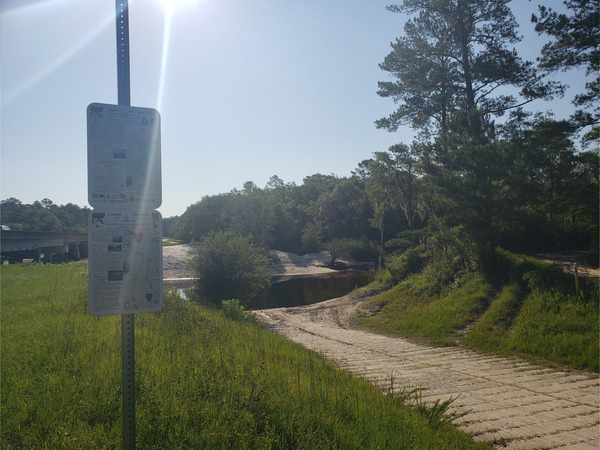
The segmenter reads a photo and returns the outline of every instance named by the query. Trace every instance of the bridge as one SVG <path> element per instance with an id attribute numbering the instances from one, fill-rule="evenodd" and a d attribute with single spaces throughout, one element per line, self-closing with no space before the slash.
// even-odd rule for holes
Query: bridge
<path id="1" fill-rule="evenodd" d="M 24 259 L 32 259 L 33 261 L 54 262 L 62 262 L 86 258 L 88 254 L 88 238 L 87 234 L 66 233 L 54 232 L 40 232 L 24 231 L 2 230 L 0 236 L 1 256 L 2 262 L 16 263 L 23 262 Z"/>

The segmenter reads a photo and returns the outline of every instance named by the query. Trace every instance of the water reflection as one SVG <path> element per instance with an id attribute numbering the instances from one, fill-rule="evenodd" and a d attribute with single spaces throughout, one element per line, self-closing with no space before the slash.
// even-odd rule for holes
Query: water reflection
<path id="1" fill-rule="evenodd" d="M 343 296 L 355 289 L 369 283 L 373 278 L 371 274 L 364 272 L 335 272 L 297 277 L 274 283 L 269 287 L 260 292 L 247 309 L 265 309 L 281 307 L 289 307 L 307 305 Z M 185 300 L 190 300 L 193 293 L 193 283 L 177 285 L 177 293 Z"/>
<path id="2" fill-rule="evenodd" d="M 343 273 L 329 273 L 316 276 L 299 277 L 275 283 L 265 289 L 251 302 L 249 309 L 264 309 L 280 307 L 291 307 L 311 304 L 330 299 L 336 298 L 347 294 L 356 288 L 366 285 L 373 279 L 369 273 L 359 272 L 345 272 Z"/>
<path id="3" fill-rule="evenodd" d="M 188 289 L 184 289 L 181 288 L 177 289 L 177 292 L 182 299 L 185 300 L 189 300 L 188 294 L 187 293 Z"/>

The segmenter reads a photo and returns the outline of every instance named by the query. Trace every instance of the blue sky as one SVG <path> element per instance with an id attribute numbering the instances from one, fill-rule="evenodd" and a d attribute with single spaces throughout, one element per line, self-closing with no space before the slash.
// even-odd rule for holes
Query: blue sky
<path id="1" fill-rule="evenodd" d="M 411 143 L 413 133 L 408 127 L 392 133 L 374 128 L 374 121 L 394 111 L 393 101 L 376 96 L 377 82 L 388 78 L 377 66 L 390 51 L 389 43 L 402 34 L 404 17 L 385 11 L 388 0 L 197 0 L 168 15 L 160 0 L 130 0 L 131 105 L 158 109 L 162 119 L 162 216 L 179 215 L 202 197 L 241 188 L 246 180 L 263 188 L 273 174 L 300 185 L 304 177 L 317 173 L 349 176 L 361 161 L 397 142 Z M 95 102 L 117 104 L 114 0 L 2 0 L 0 13 L 1 115 L 1 199 L 16 197 L 26 204 L 48 197 L 57 204 L 74 203 L 87 206 L 86 105 Z M 511 4 L 525 39 L 517 48 L 522 58 L 535 59 L 547 38 L 534 33 L 528 19 L 539 1 L 514 0 Z M 584 80 L 581 74 L 560 73 L 556 76 L 573 86 L 563 101 L 550 103 L 538 102 L 531 107 L 536 111 L 551 110 L 559 117 L 567 117 L 573 109 L 570 103 L 574 91 L 581 90 Z M 562 0 L 544 1 L 546 5 L 561 9 Z"/>

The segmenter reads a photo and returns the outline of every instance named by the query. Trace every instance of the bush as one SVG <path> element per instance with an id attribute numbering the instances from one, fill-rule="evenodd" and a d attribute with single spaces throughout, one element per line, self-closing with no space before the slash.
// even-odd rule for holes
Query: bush
<path id="1" fill-rule="evenodd" d="M 194 244 L 196 255 L 190 262 L 197 278 L 197 288 L 199 296 L 216 305 L 220 305 L 223 300 L 234 298 L 238 299 L 243 304 L 247 305 L 256 294 L 270 284 L 270 274 L 268 270 L 268 259 L 266 251 L 253 245 L 249 238 L 234 235 L 230 233 L 219 231 L 221 232 L 212 232 L 199 243 Z"/>
<path id="2" fill-rule="evenodd" d="M 390 258 L 386 263 L 386 267 L 392 278 L 394 284 L 395 284 L 405 279 L 412 274 L 419 273 L 424 267 L 427 261 L 425 249 L 422 245 L 411 249 L 410 249 L 398 256 Z"/>
<path id="3" fill-rule="evenodd" d="M 407 230 L 397 233 L 396 237 L 389 240 L 385 243 L 386 251 L 396 253 L 403 253 L 414 247 L 419 246 L 425 239 L 429 231 L 425 227 L 424 229 L 414 230 Z"/>
<path id="4" fill-rule="evenodd" d="M 245 319 L 246 315 L 243 305 L 241 305 L 237 299 L 231 299 L 229 300 L 224 300 L 222 303 L 222 310 L 225 317 L 231 320 L 236 321 L 241 321 Z"/>
<path id="5" fill-rule="evenodd" d="M 459 285 L 481 271 L 481 266 L 477 246 L 462 226 L 450 229 L 442 226 L 428 237 L 425 244 L 429 262 L 423 272 L 429 279 L 435 291 L 441 292 L 450 285 Z"/>

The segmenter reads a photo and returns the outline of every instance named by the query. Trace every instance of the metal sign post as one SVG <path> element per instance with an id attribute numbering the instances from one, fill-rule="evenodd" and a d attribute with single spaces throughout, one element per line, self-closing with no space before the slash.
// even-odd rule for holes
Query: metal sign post
<path id="1" fill-rule="evenodd" d="M 136 445 L 136 417 L 135 402 L 136 398 L 135 391 L 135 350 L 134 327 L 134 314 L 121 314 L 122 332 L 122 375 L 123 393 L 122 404 L 123 416 L 122 427 L 123 449 L 135 449 Z"/>
<path id="2" fill-rule="evenodd" d="M 123 449 L 135 449 L 136 443 L 136 436 L 135 385 L 135 348 L 134 325 L 134 313 L 129 314 L 122 314 L 122 372 L 123 394 L 123 428 L 122 432 L 123 442 Z M 129 43 L 129 17 L 128 0 L 115 0 L 116 12 L 116 40 L 117 62 L 118 96 L 118 105 L 130 106 L 130 66 Z"/>
<path id="3" fill-rule="evenodd" d="M 117 61 L 118 93 L 118 105 L 130 106 L 130 66 L 129 43 L 129 19 L 128 0 L 115 0 L 116 10 L 116 39 Z"/>

